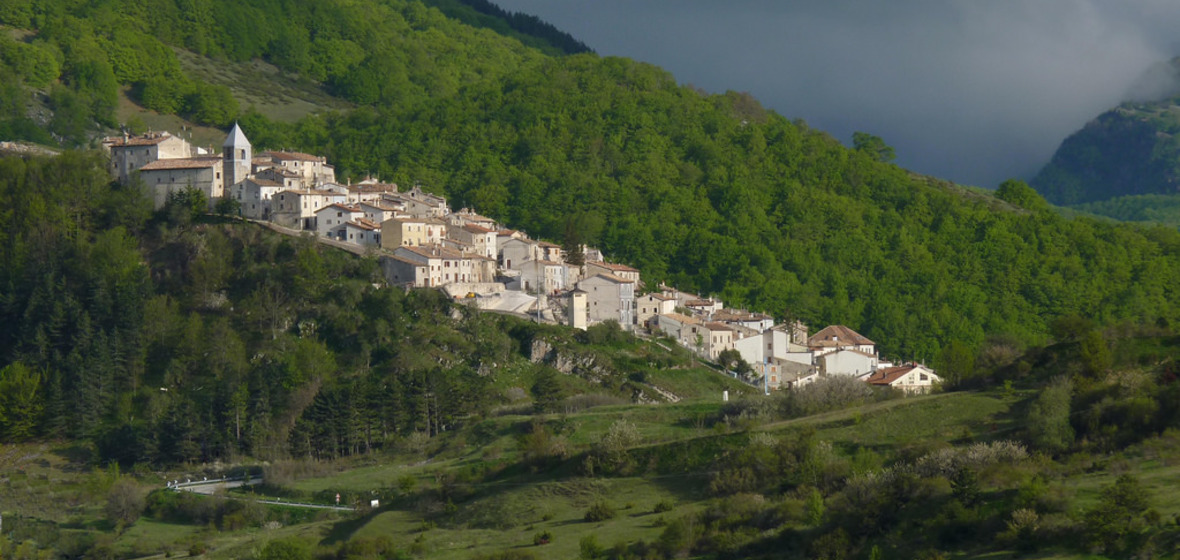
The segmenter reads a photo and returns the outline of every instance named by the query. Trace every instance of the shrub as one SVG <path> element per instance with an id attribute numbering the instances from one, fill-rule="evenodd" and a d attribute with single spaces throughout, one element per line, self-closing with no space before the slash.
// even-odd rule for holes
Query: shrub
<path id="1" fill-rule="evenodd" d="M 653 509 L 653 513 L 664 513 L 672 510 L 674 506 L 670 501 L 662 500 L 656 504 Z"/>
<path id="2" fill-rule="evenodd" d="M 145 506 L 145 499 L 144 492 L 132 480 L 124 478 L 116 482 L 108 493 L 105 511 L 107 518 L 114 523 L 128 525 L 135 522 L 144 510 Z"/>
<path id="3" fill-rule="evenodd" d="M 533 538 L 533 544 L 537 546 L 549 544 L 553 539 L 552 533 L 546 530 L 535 534 Z"/>
<path id="4" fill-rule="evenodd" d="M 614 518 L 616 513 L 613 507 L 603 501 L 599 501 L 592 505 L 587 511 L 583 519 L 588 522 L 598 522 L 608 520 Z"/>
<path id="5" fill-rule="evenodd" d="M 603 546 L 599 544 L 595 535 L 591 534 L 584 537 L 579 541 L 579 558 L 586 560 L 591 560 L 603 554 L 605 550 Z"/>

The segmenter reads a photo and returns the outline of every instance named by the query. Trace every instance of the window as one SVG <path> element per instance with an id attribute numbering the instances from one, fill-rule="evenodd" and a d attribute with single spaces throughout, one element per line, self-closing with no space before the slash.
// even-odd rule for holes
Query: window
<path id="1" fill-rule="evenodd" d="M 928 381 L 928 376 L 925 374 L 920 374 L 920 380 L 923 381 Z"/>

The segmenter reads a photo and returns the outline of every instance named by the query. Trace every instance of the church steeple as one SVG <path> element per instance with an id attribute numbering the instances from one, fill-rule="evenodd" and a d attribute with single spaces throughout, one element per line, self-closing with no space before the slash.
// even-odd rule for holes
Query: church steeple
<path id="1" fill-rule="evenodd" d="M 223 172 L 225 185 L 233 185 L 243 180 L 250 174 L 252 161 L 252 147 L 236 121 L 223 144 Z"/>

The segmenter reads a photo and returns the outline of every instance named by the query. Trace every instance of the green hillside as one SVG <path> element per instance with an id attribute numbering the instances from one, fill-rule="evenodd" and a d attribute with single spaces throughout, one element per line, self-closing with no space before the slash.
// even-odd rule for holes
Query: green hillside
<path id="1" fill-rule="evenodd" d="M 1043 340 L 1054 317 L 1080 313 L 1104 322 L 1178 320 L 1175 292 L 1180 280 L 1175 236 L 1046 215 L 1035 201 L 1019 200 L 1023 208 L 908 173 L 878 160 L 878 152 L 845 149 L 836 139 L 766 110 L 746 94 L 701 95 L 658 68 L 624 59 L 581 55 L 552 57 L 488 30 L 467 26 L 417 2 L 308 3 L 206 2 L 206 10 L 153 10 L 149 19 L 128 3 L 26 1 L 2 14 L 5 24 L 33 29 L 18 49 L 29 57 L 64 55 L 59 77 L 34 75 L 17 61 L 7 71 L 50 86 L 49 105 L 57 107 L 48 129 L 69 141 L 85 141 L 86 115 L 111 125 L 120 82 L 147 108 L 216 125 L 239 119 L 258 148 L 285 147 L 326 154 L 343 177 L 375 174 L 405 184 L 419 182 L 516 227 L 561 242 L 568 232 L 643 270 L 648 278 L 723 297 L 731 305 L 766 310 L 781 318 L 798 317 L 812 324 L 845 323 L 879 342 L 888 354 L 934 360 L 952 339 L 977 348 L 988 335 L 1002 333 Z M 271 120 L 233 95 L 242 80 L 198 79 L 165 44 L 233 62 L 259 57 L 356 105 L 357 109 L 313 115 L 288 125 Z M 239 20 L 265 20 L 275 25 L 257 30 L 237 26 Z M 15 116 L 8 126 L 19 129 L 30 123 Z M 160 55 L 149 59 L 131 56 L 144 50 Z"/>
<path id="2" fill-rule="evenodd" d="M 886 355 L 934 362 L 954 392 L 910 399 L 847 378 L 765 398 L 699 364 L 682 349 L 633 338 L 608 323 L 583 332 L 474 312 L 433 292 L 385 289 L 375 260 L 321 248 L 311 239 L 282 237 L 227 217 L 204 215 L 205 202 L 186 193 L 155 213 L 138 189 L 112 184 L 101 154 L 82 150 L 51 158 L 0 158 L 0 456 L 0 557 L 136 558 L 153 555 L 271 558 L 740 558 L 1151 557 L 1176 551 L 1176 432 L 1180 426 L 1174 326 L 1180 323 L 1180 232 L 1062 216 L 1026 184 L 1010 180 L 988 195 L 881 162 L 888 148 L 870 138 L 852 151 L 822 132 L 767 110 L 746 93 L 702 94 L 654 66 L 590 53 L 554 56 L 542 45 L 499 34 L 494 21 L 472 26 L 418 2 L 403 0 L 11 0 L 0 5 L 0 136 L 83 149 L 120 125 L 197 124 L 203 139 L 237 119 L 258 149 L 290 148 L 327 155 L 342 179 L 371 173 L 405 184 L 417 183 L 544 239 L 592 244 L 641 269 L 649 285 L 662 281 L 816 326 L 841 322 L 878 341 Z M 261 471 L 265 485 L 209 498 L 160 490 L 166 480 Z M 332 513 L 256 501 L 259 496 L 330 504 L 337 493 L 358 512 Z M 684 398 L 677 404 L 646 404 L 659 387 Z M 566 359 L 533 355 L 541 341 Z"/>

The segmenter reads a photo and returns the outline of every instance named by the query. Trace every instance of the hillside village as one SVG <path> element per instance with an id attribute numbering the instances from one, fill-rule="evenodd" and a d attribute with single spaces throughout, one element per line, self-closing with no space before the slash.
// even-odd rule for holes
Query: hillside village
<path id="1" fill-rule="evenodd" d="M 389 285 L 411 288 L 434 288 L 483 310 L 526 316 L 542 321 L 563 323 L 579 329 L 610 320 L 639 335 L 667 336 L 705 359 L 735 368 L 733 372 L 768 390 L 804 386 L 828 375 L 849 375 L 874 385 L 895 387 L 908 393 L 928 392 L 940 379 L 932 370 L 920 364 L 894 364 L 880 357 L 875 343 L 845 326 L 833 325 L 809 335 L 806 324 L 776 324 L 768 314 L 726 308 L 721 301 L 661 285 L 647 291 L 637 268 L 606 261 L 599 250 L 583 246 L 571 256 L 560 245 L 535 239 L 466 208 L 452 211 L 444 198 L 416 187 L 402 192 L 397 185 L 370 178 L 356 183 L 339 183 L 327 158 L 298 152 L 268 151 L 255 155 L 245 133 L 236 123 L 225 139 L 220 156 L 165 131 L 106 138 L 102 144 L 109 153 L 111 174 L 122 183 L 141 181 L 158 209 L 182 189 L 198 189 L 212 205 L 228 199 L 242 218 L 267 223 L 290 232 L 307 232 L 335 245 L 376 254 Z"/>

